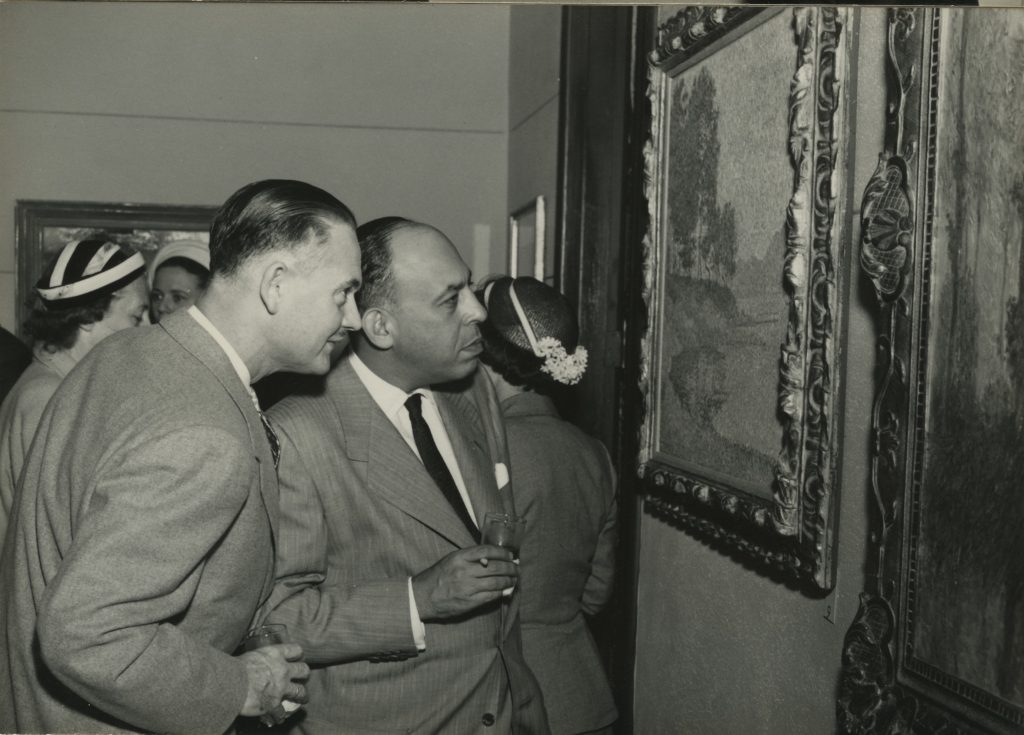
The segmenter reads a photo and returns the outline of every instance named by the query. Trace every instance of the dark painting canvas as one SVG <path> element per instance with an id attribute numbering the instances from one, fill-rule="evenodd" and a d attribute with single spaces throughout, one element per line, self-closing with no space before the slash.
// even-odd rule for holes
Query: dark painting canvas
<path id="1" fill-rule="evenodd" d="M 1015 734 L 1024 732 L 1024 251 L 1024 76 L 1024 15 L 1013 10 L 891 9 L 888 14 L 884 149 L 862 199 L 860 262 L 878 298 L 876 391 L 873 409 L 869 559 L 859 610 L 844 639 L 837 712 L 840 732 Z"/>
<path id="2" fill-rule="evenodd" d="M 1020 707 L 1024 707 L 1024 261 L 1024 13 L 953 13 L 947 20 L 946 47 L 939 76 L 936 200 L 930 294 L 922 486 L 917 554 L 918 574 L 910 589 L 916 622 L 911 628 L 913 654 L 923 662 Z"/>

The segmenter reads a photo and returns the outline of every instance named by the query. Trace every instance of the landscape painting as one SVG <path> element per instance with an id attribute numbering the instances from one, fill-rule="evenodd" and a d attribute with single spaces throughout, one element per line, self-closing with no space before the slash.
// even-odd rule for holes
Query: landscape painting
<path id="1" fill-rule="evenodd" d="M 710 479 L 726 481 L 741 490 L 770 498 L 783 431 L 777 408 L 779 349 L 785 338 L 788 320 L 788 300 L 781 281 L 785 255 L 785 226 L 793 173 L 787 150 L 789 128 L 787 99 L 796 49 L 784 29 L 789 18 L 784 14 L 759 27 L 729 47 L 729 53 L 713 55 L 672 80 L 668 115 L 667 178 L 663 237 L 667 246 L 663 277 L 662 336 L 658 370 L 664 379 L 660 396 L 657 451 L 684 460 Z M 779 71 L 775 74 L 736 73 L 759 66 Z M 777 43 L 780 34 L 788 43 Z"/>
<path id="2" fill-rule="evenodd" d="M 838 203 L 844 173 L 846 10 L 832 7 L 773 8 L 690 6 L 663 21 L 650 60 L 651 140 L 645 151 L 650 224 L 645 244 L 645 297 L 649 323 L 642 342 L 640 389 L 645 399 L 640 435 L 640 473 L 646 484 L 645 511 L 740 555 L 770 576 L 808 583 L 817 591 L 833 585 L 836 518 L 832 496 L 839 445 L 836 437 L 838 349 L 843 333 L 839 296 L 844 282 L 837 233 L 848 215 Z"/>

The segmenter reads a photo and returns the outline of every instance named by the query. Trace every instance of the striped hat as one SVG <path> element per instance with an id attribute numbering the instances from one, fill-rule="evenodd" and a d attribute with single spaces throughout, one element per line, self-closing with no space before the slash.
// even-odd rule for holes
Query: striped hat
<path id="1" fill-rule="evenodd" d="M 141 254 L 122 247 L 103 238 L 93 237 L 67 244 L 48 266 L 35 287 L 47 310 L 57 310 L 79 306 L 92 302 L 98 298 L 113 293 L 142 275 L 145 270 L 145 262 Z"/>

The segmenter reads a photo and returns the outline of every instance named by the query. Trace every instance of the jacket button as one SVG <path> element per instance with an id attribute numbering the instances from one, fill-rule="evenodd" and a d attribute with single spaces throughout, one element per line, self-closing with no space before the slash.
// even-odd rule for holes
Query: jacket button
<path id="1" fill-rule="evenodd" d="M 495 721 L 495 716 L 491 713 L 485 713 L 482 718 L 482 725 L 489 727 L 493 725 Z"/>

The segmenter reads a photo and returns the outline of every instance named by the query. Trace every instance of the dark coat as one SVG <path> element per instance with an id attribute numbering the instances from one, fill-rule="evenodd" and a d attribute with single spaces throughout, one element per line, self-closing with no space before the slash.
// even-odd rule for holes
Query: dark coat
<path id="1" fill-rule="evenodd" d="M 612 588 L 617 538 L 616 480 L 608 452 L 601 443 L 559 417 L 551 400 L 534 393 L 523 393 L 501 402 L 506 424 L 517 510 L 527 521 L 521 552 L 521 611 L 523 644 L 527 662 L 539 681 L 553 735 L 599 730 L 616 720 L 617 712 L 605 672 L 584 616 L 598 612 L 608 601 Z"/>
<path id="2" fill-rule="evenodd" d="M 2 402 L 22 373 L 30 364 L 32 357 L 31 350 L 13 334 L 0 326 L 0 404 Z"/>

